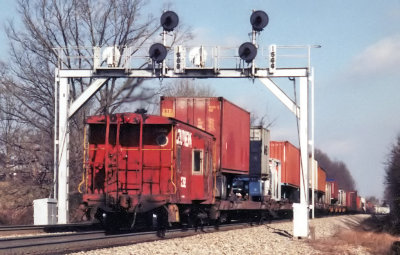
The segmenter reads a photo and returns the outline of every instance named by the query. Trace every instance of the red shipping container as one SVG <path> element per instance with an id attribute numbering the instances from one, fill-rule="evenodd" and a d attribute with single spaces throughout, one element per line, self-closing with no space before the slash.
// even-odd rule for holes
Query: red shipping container
<path id="1" fill-rule="evenodd" d="M 167 97 L 161 97 L 160 102 L 160 114 L 165 117 L 172 117 L 204 130 L 214 135 L 216 139 L 216 160 L 217 170 L 228 173 L 248 174 L 249 170 L 249 152 L 250 130 L 250 113 L 233 104 L 221 97 L 201 98 Z"/>
<path id="2" fill-rule="evenodd" d="M 325 170 L 324 170 L 320 167 L 318 167 L 318 183 L 317 190 L 323 192 L 325 192 L 326 182 L 326 174 Z"/>
<path id="3" fill-rule="evenodd" d="M 287 141 L 270 141 L 270 157 L 281 161 L 281 183 L 291 185 L 296 187 L 300 187 L 300 153 L 299 149 Z"/>
<path id="4" fill-rule="evenodd" d="M 357 196 L 357 211 L 361 211 L 361 206 L 362 208 L 361 203 L 361 197 L 359 196 Z"/>
<path id="5" fill-rule="evenodd" d="M 349 211 L 356 211 L 357 209 L 357 191 L 350 191 L 346 192 L 346 206 L 347 206 Z"/>
<path id="6" fill-rule="evenodd" d="M 337 200 L 338 200 L 339 196 L 338 197 L 339 193 L 339 190 L 338 185 L 336 181 L 332 179 L 329 179 L 325 181 L 331 183 L 331 198 Z"/>

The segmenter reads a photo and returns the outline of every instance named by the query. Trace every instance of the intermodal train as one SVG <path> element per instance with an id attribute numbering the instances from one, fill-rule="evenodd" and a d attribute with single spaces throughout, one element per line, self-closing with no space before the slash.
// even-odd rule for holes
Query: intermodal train
<path id="1" fill-rule="evenodd" d="M 270 141 L 269 131 L 261 127 L 250 127 L 250 113 L 221 97 L 195 98 L 169 97 L 160 97 L 160 116 L 146 114 L 142 112 L 92 116 L 87 118 L 88 131 L 87 137 L 88 144 L 85 150 L 85 188 L 82 207 L 87 218 L 96 218 L 107 227 L 116 228 L 126 227 L 133 228 L 140 223 L 155 225 L 162 229 L 168 224 L 179 224 L 186 225 L 226 222 L 236 218 L 249 218 L 253 220 L 261 220 L 281 214 L 290 214 L 293 202 L 297 202 L 299 198 L 300 174 L 300 150 L 288 142 Z M 326 180 L 326 173 L 321 167 L 317 167 L 318 179 L 315 192 L 315 207 L 318 212 L 340 213 L 362 210 L 362 201 L 355 191 L 338 190 L 338 184 L 333 180 Z"/>

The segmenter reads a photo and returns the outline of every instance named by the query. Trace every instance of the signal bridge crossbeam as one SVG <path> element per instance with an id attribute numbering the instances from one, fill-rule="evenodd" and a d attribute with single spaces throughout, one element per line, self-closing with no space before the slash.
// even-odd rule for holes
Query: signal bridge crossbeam
<path id="1" fill-rule="evenodd" d="M 308 180 L 309 164 L 308 157 L 311 153 L 308 144 L 314 144 L 313 136 L 310 142 L 308 125 L 310 118 L 308 103 L 309 99 L 309 87 L 314 85 L 312 69 L 308 66 L 293 68 L 288 67 L 276 68 L 276 47 L 272 46 L 269 61 L 270 67 L 257 67 L 255 59 L 246 67 L 221 68 L 209 67 L 189 67 L 185 65 L 184 69 L 169 68 L 165 61 L 158 64 L 154 62 L 146 68 L 132 68 L 113 66 L 99 66 L 99 60 L 94 57 L 93 61 L 95 65 L 93 69 L 66 69 L 60 64 L 56 70 L 55 85 L 55 135 L 54 146 L 55 158 L 54 167 L 57 178 L 54 197 L 58 197 L 58 224 L 68 223 L 68 181 L 69 169 L 68 165 L 69 153 L 69 141 L 68 120 L 111 78 L 156 78 L 160 79 L 169 78 L 242 78 L 259 79 L 299 120 L 299 135 L 301 156 L 300 183 L 300 203 L 296 210 L 300 210 L 305 217 L 298 220 L 294 219 L 294 223 L 300 226 L 294 228 L 294 236 L 304 237 L 308 236 Z M 298 105 L 278 87 L 272 78 L 295 78 L 299 80 L 300 104 Z M 94 81 L 72 103 L 69 93 L 70 89 L 69 78 L 90 78 Z M 309 51 L 312 46 L 306 46 Z M 219 61 L 218 56 L 213 58 Z"/>

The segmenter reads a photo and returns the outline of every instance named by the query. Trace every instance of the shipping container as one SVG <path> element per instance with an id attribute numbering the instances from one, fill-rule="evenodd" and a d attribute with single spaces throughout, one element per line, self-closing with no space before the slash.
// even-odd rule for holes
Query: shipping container
<path id="1" fill-rule="evenodd" d="M 346 191 L 340 189 L 338 192 L 338 201 L 339 205 L 344 206 L 346 206 Z"/>
<path id="2" fill-rule="evenodd" d="M 356 199 L 357 205 L 357 211 L 361 211 L 362 206 L 361 203 L 361 197 L 359 196 L 357 196 L 357 201 Z"/>
<path id="3" fill-rule="evenodd" d="M 375 206 L 375 211 L 374 209 L 375 214 L 389 214 L 390 212 L 390 207 Z"/>
<path id="4" fill-rule="evenodd" d="M 270 141 L 270 158 L 278 159 L 281 163 L 281 183 L 285 185 L 295 186 L 296 187 L 300 187 L 300 153 L 299 149 L 287 141 Z"/>
<path id="5" fill-rule="evenodd" d="M 318 177 L 317 175 L 318 183 L 318 191 L 325 192 L 326 182 L 326 174 L 325 170 L 318 166 Z"/>
<path id="6" fill-rule="evenodd" d="M 332 200 L 334 200 L 336 202 L 338 199 L 338 190 L 339 190 L 337 182 L 333 179 L 327 179 L 326 181 L 327 183 L 331 183 L 330 187 L 331 187 L 330 189 L 331 195 L 330 195 Z"/>
<path id="7" fill-rule="evenodd" d="M 250 176 L 256 177 L 258 178 L 265 179 L 269 178 L 269 145 L 270 135 L 269 130 L 267 130 L 262 127 L 251 127 L 250 132 L 250 160 L 249 164 L 250 168 Z"/>
<path id="8" fill-rule="evenodd" d="M 332 191 L 331 191 L 332 189 L 331 184 L 333 183 L 329 182 L 326 182 L 325 197 L 325 203 L 330 205 L 331 203 L 332 205 Z"/>
<path id="9" fill-rule="evenodd" d="M 317 161 L 315 160 L 312 162 L 311 158 L 309 158 L 309 163 L 311 168 L 309 176 L 309 187 L 311 190 L 312 186 L 312 173 L 313 169 L 315 171 L 314 175 L 315 181 L 315 189 L 316 191 L 325 193 L 326 185 L 326 174 L 324 170 L 319 166 Z M 314 164 L 314 168 L 313 166 Z"/>
<path id="10" fill-rule="evenodd" d="M 281 162 L 278 160 L 270 158 L 269 161 L 270 176 L 269 183 L 270 189 L 269 187 L 271 198 L 278 202 L 281 198 L 281 181 L 280 183 L 281 177 Z"/>
<path id="11" fill-rule="evenodd" d="M 367 207 L 366 203 L 367 205 L 366 200 L 364 197 L 360 197 L 360 206 L 361 206 L 360 208 L 362 212 L 366 212 L 366 208 Z"/>
<path id="12" fill-rule="evenodd" d="M 233 104 L 221 97 L 201 98 L 167 97 L 161 97 L 160 102 L 160 112 L 163 117 L 172 117 L 177 119 L 213 134 L 216 139 L 216 168 L 222 172 L 227 173 L 249 174 L 249 163 L 250 117 L 250 113 Z"/>
<path id="13" fill-rule="evenodd" d="M 311 157 L 309 157 L 309 165 L 310 169 L 308 177 L 309 181 L 309 185 L 310 193 L 311 195 L 312 184 L 313 170 L 314 172 L 314 180 L 315 184 L 314 189 L 317 190 L 317 182 L 318 166 L 318 162 L 314 159 L 313 161 Z"/>
<path id="14" fill-rule="evenodd" d="M 346 192 L 346 207 L 347 207 L 349 211 L 356 211 L 357 209 L 357 191 L 350 191 Z"/>

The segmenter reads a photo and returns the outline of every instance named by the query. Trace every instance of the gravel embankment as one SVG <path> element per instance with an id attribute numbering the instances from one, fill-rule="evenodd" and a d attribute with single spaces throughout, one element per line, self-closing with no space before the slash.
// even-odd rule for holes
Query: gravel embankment
<path id="1" fill-rule="evenodd" d="M 75 253 L 76 255 L 103 254 L 121 255 L 130 254 L 141 254 L 145 255 L 152 254 L 246 254 L 370 254 L 365 247 L 348 244 L 345 249 L 336 249 L 332 247 L 326 249 L 319 247 L 313 248 L 313 241 L 302 239 L 293 241 L 292 234 L 293 225 L 291 221 L 285 223 L 275 223 L 262 225 L 239 230 L 234 230 L 204 234 L 199 234 L 194 236 L 177 239 L 163 240 L 126 246 Z M 317 219 L 310 220 L 310 229 L 315 231 L 315 239 L 325 239 L 334 235 L 341 229 L 348 229 L 359 224 L 363 220 L 370 216 L 366 215 L 355 215 L 353 216 L 341 216 Z"/>

